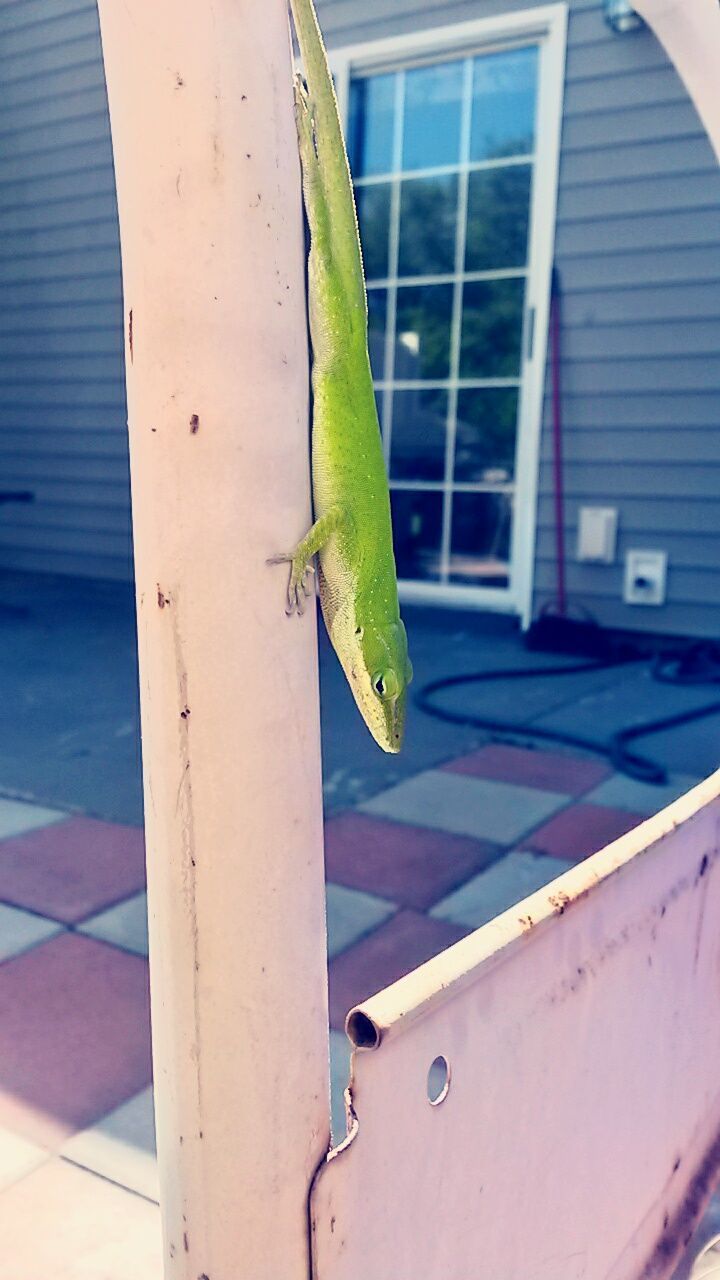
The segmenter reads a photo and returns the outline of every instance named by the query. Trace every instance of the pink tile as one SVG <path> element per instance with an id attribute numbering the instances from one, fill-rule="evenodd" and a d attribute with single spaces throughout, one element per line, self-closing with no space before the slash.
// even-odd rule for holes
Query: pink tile
<path id="1" fill-rule="evenodd" d="M 76 923 L 106 906 L 141 890 L 145 880 L 144 842 L 143 829 L 81 817 L 57 823 L 23 835 L 0 841 L 0 900 L 35 911 L 65 923 Z"/>
<path id="2" fill-rule="evenodd" d="M 380 990 L 446 948 L 466 934 L 468 930 L 445 921 L 432 919 L 411 910 L 403 910 L 387 923 L 331 962 L 329 972 L 330 1025 L 339 1029 L 344 1027 L 346 1014 L 354 1005 Z"/>
<path id="3" fill-rule="evenodd" d="M 622 810 L 591 804 L 580 803 L 566 809 L 531 834 L 523 843 L 526 848 L 548 854 L 558 858 L 579 861 L 597 851 L 636 826 L 644 820 L 642 816 Z"/>
<path id="4" fill-rule="evenodd" d="M 521 748 L 504 744 L 490 744 L 475 752 L 447 763 L 443 768 L 447 771 L 499 781 L 521 784 L 573 796 L 582 794 L 603 781 L 611 771 L 599 761 L 551 752 Z"/>
<path id="5" fill-rule="evenodd" d="M 148 1085 L 151 1078 L 147 961 L 96 941 L 67 933 L 0 966 L 0 1124 L 50 1148 L 58 1145 L 72 1133 L 88 1126 Z"/>
<path id="6" fill-rule="evenodd" d="M 347 813 L 327 821 L 325 833 L 326 865 L 328 881 L 381 896 L 399 904 L 421 910 L 431 906 L 464 881 L 490 865 L 502 851 L 500 847 L 488 842 L 401 823 L 395 823 L 356 813 Z"/>

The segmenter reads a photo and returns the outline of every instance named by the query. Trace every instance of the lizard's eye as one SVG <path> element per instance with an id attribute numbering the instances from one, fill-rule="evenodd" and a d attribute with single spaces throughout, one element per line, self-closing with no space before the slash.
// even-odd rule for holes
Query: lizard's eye
<path id="1" fill-rule="evenodd" d="M 376 693 L 384 700 L 389 700 L 397 697 L 399 690 L 399 684 L 397 676 L 393 670 L 389 669 L 387 671 L 377 674 L 373 679 L 373 686 Z"/>

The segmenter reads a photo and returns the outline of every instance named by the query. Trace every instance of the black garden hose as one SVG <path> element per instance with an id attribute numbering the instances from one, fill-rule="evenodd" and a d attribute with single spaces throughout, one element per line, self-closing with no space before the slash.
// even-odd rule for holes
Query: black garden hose
<path id="1" fill-rule="evenodd" d="M 433 697 L 442 690 L 467 684 L 571 674 L 606 669 L 648 660 L 646 656 L 622 654 L 618 657 L 559 666 L 496 669 L 443 678 L 430 682 L 421 688 L 415 698 L 416 705 L 424 712 L 444 721 L 507 735 L 527 737 L 577 747 L 608 759 L 617 771 L 647 783 L 661 785 L 667 782 L 667 771 L 662 765 L 630 749 L 629 744 L 641 738 L 720 712 L 720 699 L 695 709 L 628 727 L 615 733 L 605 742 L 598 742 L 582 736 L 522 723 L 479 716 L 469 712 L 456 712 L 438 705 Z M 653 678 L 664 683 L 695 685 L 720 682 L 720 644 L 700 642 L 679 653 L 654 659 L 652 667 Z"/>

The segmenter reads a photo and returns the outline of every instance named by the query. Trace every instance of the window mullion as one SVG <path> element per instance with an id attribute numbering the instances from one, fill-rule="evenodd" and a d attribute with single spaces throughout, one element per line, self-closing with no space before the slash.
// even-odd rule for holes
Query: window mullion
<path id="1" fill-rule="evenodd" d="M 388 271 L 384 364 L 383 417 L 383 443 L 386 465 L 389 476 L 393 405 L 393 382 L 396 341 L 397 281 L 399 254 L 400 186 L 399 173 L 402 167 L 402 151 L 405 81 L 405 71 L 398 71 L 395 86 L 393 149 L 393 174 L 391 190 L 389 225 Z"/>
<path id="2" fill-rule="evenodd" d="M 448 412 L 446 435 L 444 490 L 440 575 L 442 583 L 448 582 L 451 548 L 452 518 L 452 492 L 456 438 L 463 295 L 463 276 L 465 264 L 469 176 L 468 168 L 472 111 L 473 59 L 467 58 L 464 64 L 463 96 L 460 143 L 460 169 L 458 175 L 458 200 L 455 251 L 455 274 L 451 322 Z"/>
<path id="3" fill-rule="evenodd" d="M 403 171 L 401 177 L 415 179 L 452 175 L 459 171 L 477 172 L 532 165 L 535 159 L 534 152 L 515 156 L 501 157 L 476 161 L 467 161 L 459 165 L 452 164 L 431 166 L 426 168 L 415 168 Z M 397 171 L 393 173 L 366 174 L 354 180 L 354 186 L 361 187 L 383 184 L 397 176 Z"/>

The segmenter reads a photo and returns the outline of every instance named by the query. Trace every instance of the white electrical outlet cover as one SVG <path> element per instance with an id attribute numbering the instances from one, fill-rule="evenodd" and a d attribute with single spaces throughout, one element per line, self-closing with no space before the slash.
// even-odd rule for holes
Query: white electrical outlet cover
<path id="1" fill-rule="evenodd" d="M 629 549 L 626 554 L 623 598 L 626 603 L 635 605 L 660 606 L 666 602 L 667 552 L 660 550 Z"/>

